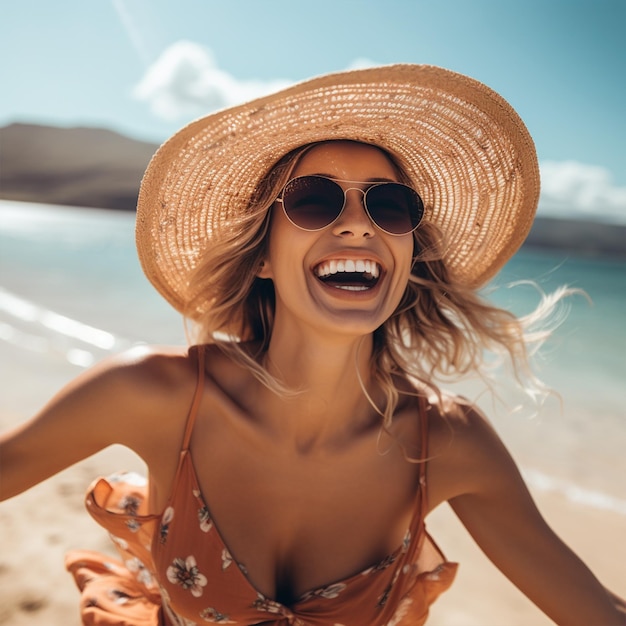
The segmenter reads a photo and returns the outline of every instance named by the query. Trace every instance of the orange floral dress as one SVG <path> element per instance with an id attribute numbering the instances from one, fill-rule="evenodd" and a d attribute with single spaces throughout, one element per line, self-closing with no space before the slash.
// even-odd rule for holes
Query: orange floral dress
<path id="1" fill-rule="evenodd" d="M 416 495 L 413 517 L 402 544 L 382 561 L 350 577 L 307 592 L 292 605 L 286 606 L 260 593 L 248 579 L 245 566 L 234 559 L 211 518 L 210 510 L 201 493 L 189 448 L 191 433 L 204 388 L 204 349 L 198 350 L 199 380 L 188 420 L 174 487 L 162 514 L 147 514 L 147 482 L 136 474 L 123 473 L 97 480 L 88 490 L 86 501 L 87 509 L 97 522 L 108 531 L 122 559 L 117 561 L 97 552 L 75 551 L 67 555 L 66 564 L 81 591 L 81 613 L 84 624 L 96 626 L 193 626 L 204 624 L 227 624 L 281 626 L 419 626 L 425 623 L 431 603 L 452 584 L 458 565 L 447 562 L 426 531 L 424 523 L 425 482 L 425 463 L 419 464 L 420 489 Z M 423 458 L 427 458 L 427 414 L 421 410 Z"/>

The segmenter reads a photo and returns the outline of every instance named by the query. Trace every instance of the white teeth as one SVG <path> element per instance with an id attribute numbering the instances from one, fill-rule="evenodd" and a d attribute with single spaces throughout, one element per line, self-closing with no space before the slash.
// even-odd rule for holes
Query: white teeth
<path id="1" fill-rule="evenodd" d="M 343 272 L 353 273 L 357 272 L 370 274 L 372 278 L 377 278 L 380 274 L 380 267 L 374 260 L 356 260 L 348 259 L 344 260 L 340 259 L 335 259 L 321 263 L 315 268 L 315 272 L 319 278 Z"/>

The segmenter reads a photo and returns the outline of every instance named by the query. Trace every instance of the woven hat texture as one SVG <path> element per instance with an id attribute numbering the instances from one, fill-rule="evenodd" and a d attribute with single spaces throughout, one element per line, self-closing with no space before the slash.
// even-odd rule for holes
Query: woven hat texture
<path id="1" fill-rule="evenodd" d="M 145 273 L 160 293 L 179 311 L 185 310 L 188 299 L 188 279 L 204 249 L 221 236 L 247 207 L 258 183 L 281 157 L 296 147 L 321 140 L 348 139 L 374 144 L 392 153 L 406 169 L 425 204 L 425 220 L 437 224 L 446 236 L 445 262 L 455 277 L 476 288 L 491 278 L 518 249 L 530 230 L 539 198 L 539 171 L 533 141 L 519 116 L 501 96 L 472 78 L 438 67 L 405 64 L 329 74 L 300 83 L 279 92 L 200 118 L 179 131 L 161 146 L 146 169 L 138 201 L 136 236 L 138 252 Z"/>

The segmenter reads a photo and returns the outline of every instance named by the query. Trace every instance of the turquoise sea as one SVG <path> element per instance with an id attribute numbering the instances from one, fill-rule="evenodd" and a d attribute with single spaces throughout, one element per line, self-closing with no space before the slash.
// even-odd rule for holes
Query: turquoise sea
<path id="1" fill-rule="evenodd" d="M 13 366 L 4 379 L 0 410 L 24 416 L 35 410 L 42 394 L 53 393 L 52 385 L 60 384 L 104 356 L 139 342 L 158 343 L 185 343 L 183 321 L 153 289 L 141 272 L 134 248 L 133 214 L 2 201 L 0 205 L 0 349 Z M 511 411 L 511 402 L 495 403 L 483 397 L 481 404 L 522 466 L 528 481 L 537 489 L 554 490 L 593 507 L 618 511 L 626 516 L 626 410 L 626 259 L 578 258 L 574 252 L 523 250 L 509 262 L 491 286 L 499 287 L 488 297 L 518 313 L 529 312 L 538 302 L 538 290 L 523 283 L 515 287 L 505 286 L 516 281 L 533 280 L 546 292 L 565 284 L 585 290 L 592 302 L 581 296 L 569 299 L 569 314 L 544 348 L 537 361 L 541 378 L 560 393 L 561 399 L 550 398 L 538 412 L 525 407 L 519 414 Z"/>

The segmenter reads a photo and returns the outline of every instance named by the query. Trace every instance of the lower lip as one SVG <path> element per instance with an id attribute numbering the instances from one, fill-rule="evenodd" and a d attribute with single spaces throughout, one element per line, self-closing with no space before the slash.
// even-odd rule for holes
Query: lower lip
<path id="1" fill-rule="evenodd" d="M 338 297 L 354 299 L 356 298 L 365 299 L 373 296 L 377 294 L 380 288 L 381 282 L 381 278 L 380 276 L 375 285 L 370 288 L 362 289 L 348 289 L 334 286 L 326 283 L 319 279 L 316 279 L 319 284 L 331 295 Z"/>

